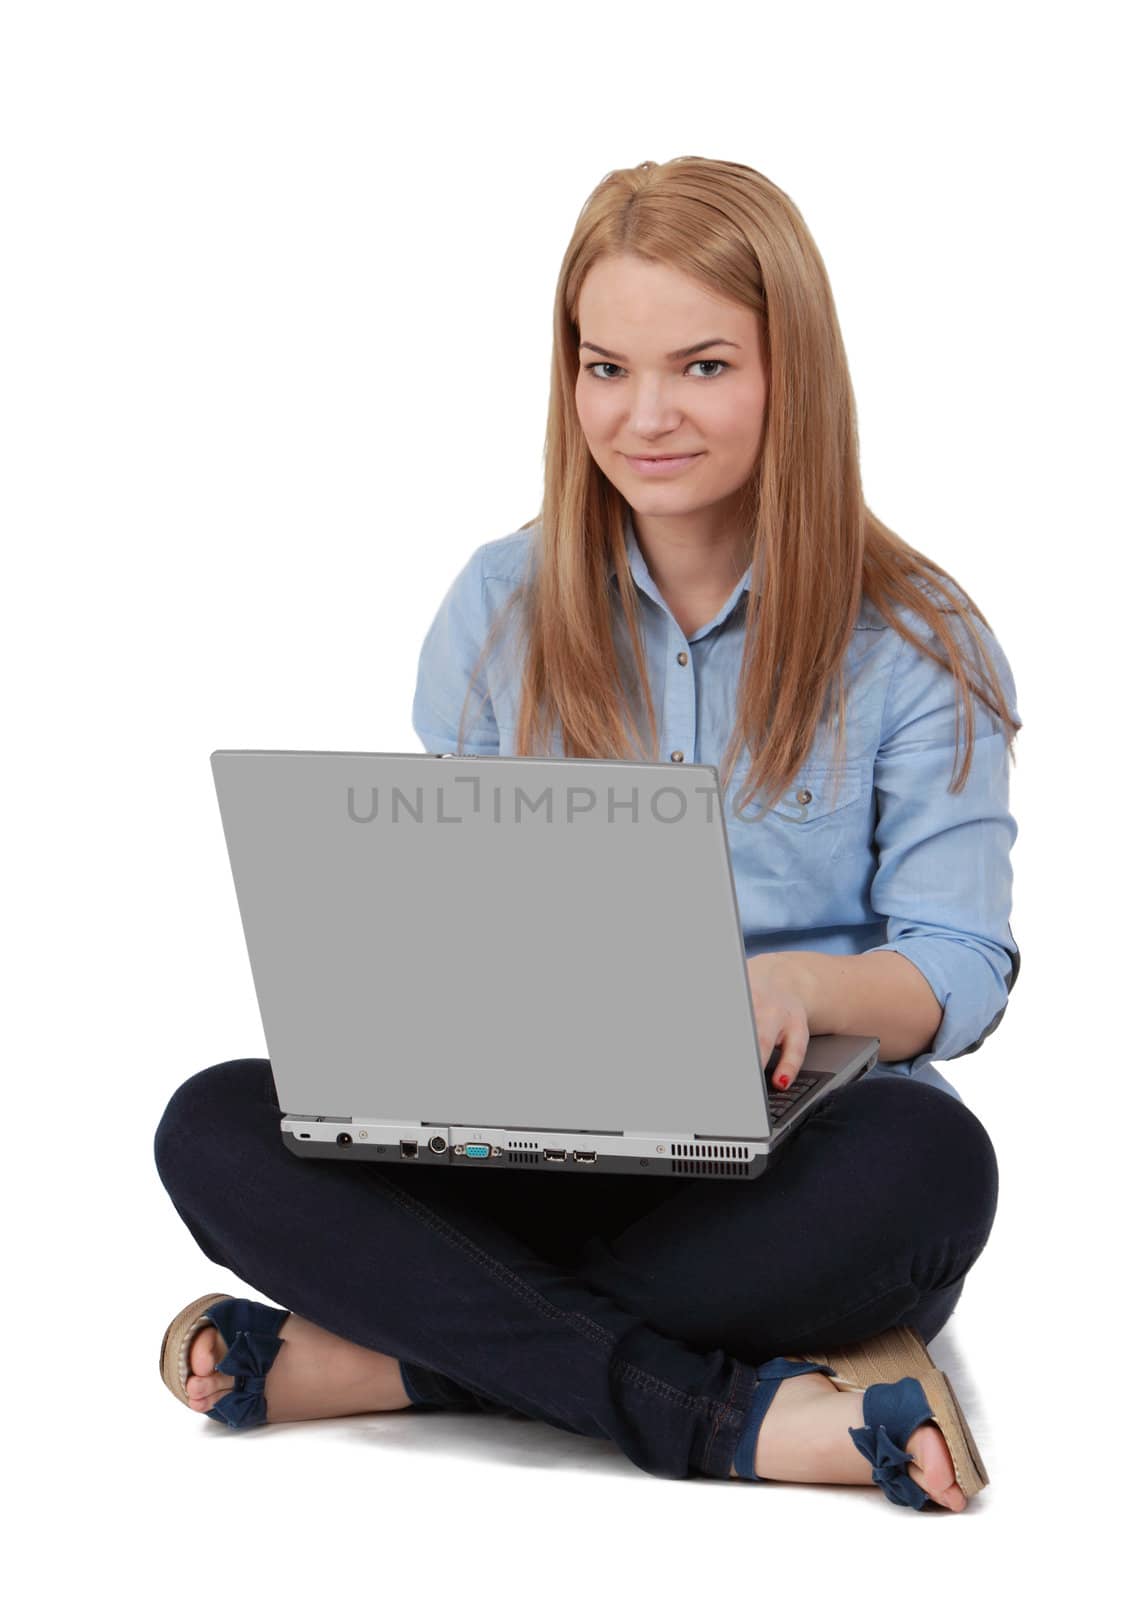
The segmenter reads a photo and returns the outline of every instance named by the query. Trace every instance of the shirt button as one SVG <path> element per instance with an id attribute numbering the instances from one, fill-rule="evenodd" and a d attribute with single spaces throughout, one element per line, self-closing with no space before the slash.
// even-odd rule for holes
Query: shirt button
<path id="1" fill-rule="evenodd" d="M 687 653 L 683 651 L 678 653 L 677 658 L 678 663 L 684 666 L 688 663 L 689 657 Z"/>
<path id="2" fill-rule="evenodd" d="M 684 756 L 683 752 L 679 750 L 671 752 L 671 761 L 681 762 L 684 760 Z"/>
<path id="3" fill-rule="evenodd" d="M 807 805 L 813 798 L 812 792 L 807 788 L 801 788 L 797 794 L 797 802 L 801 805 Z"/>

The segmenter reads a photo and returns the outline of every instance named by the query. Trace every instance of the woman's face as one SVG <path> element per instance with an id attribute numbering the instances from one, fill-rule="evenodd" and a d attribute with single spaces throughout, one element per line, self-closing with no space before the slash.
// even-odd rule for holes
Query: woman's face
<path id="1" fill-rule="evenodd" d="M 654 519 L 717 511 L 724 515 L 755 467 L 763 433 L 768 380 L 762 357 L 759 316 L 748 308 L 714 297 L 693 279 L 671 267 L 627 256 L 598 260 L 585 278 L 577 306 L 580 369 L 574 391 L 577 413 L 593 459 L 634 510 Z M 690 455 L 693 459 L 666 474 L 646 475 L 630 457 Z"/>

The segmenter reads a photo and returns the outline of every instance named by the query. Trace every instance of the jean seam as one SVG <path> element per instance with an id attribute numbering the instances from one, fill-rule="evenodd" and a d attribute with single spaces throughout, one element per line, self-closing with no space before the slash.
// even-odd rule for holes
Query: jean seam
<path id="1" fill-rule="evenodd" d="M 910 1277 L 898 1279 L 885 1285 L 874 1293 L 846 1308 L 837 1312 L 838 1320 L 847 1319 L 864 1310 L 889 1294 L 907 1288 L 916 1288 Z M 981 1234 L 966 1236 L 977 1243 L 968 1266 L 955 1277 L 960 1278 L 968 1272 L 983 1249 L 985 1242 Z M 808 1332 L 803 1330 L 792 1336 L 786 1341 L 791 1348 L 800 1344 L 811 1343 L 817 1338 L 816 1331 Z M 935 1286 L 936 1290 L 951 1287 L 953 1279 L 948 1283 Z"/>
<path id="2" fill-rule="evenodd" d="M 614 1343 L 608 1331 L 581 1313 L 568 1311 L 558 1307 L 472 1240 L 411 1195 L 380 1175 L 380 1181 L 398 1201 L 468 1253 L 492 1275 L 503 1281 L 526 1303 L 573 1326 L 606 1350 Z M 711 1416 L 724 1413 L 728 1403 L 692 1395 L 616 1356 L 610 1361 L 609 1370 L 617 1373 L 640 1390 L 667 1400 L 683 1409 Z"/>
<path id="3" fill-rule="evenodd" d="M 713 1459 L 718 1437 L 725 1423 L 732 1419 L 738 1436 L 744 1423 L 750 1396 L 756 1384 L 756 1370 L 748 1365 L 735 1360 L 734 1372 L 726 1399 L 715 1406 L 715 1413 L 702 1455 L 701 1468 L 703 1474 L 713 1475 Z M 739 1389 L 744 1389 L 744 1393 L 739 1394 Z"/>

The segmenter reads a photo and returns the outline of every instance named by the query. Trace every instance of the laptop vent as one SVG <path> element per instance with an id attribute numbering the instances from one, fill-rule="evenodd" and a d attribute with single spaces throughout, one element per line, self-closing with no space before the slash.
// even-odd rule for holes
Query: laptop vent
<path id="1" fill-rule="evenodd" d="M 737 1176 L 742 1172 L 750 1160 L 748 1147 L 718 1144 L 694 1144 L 676 1143 L 671 1145 L 671 1175 Z"/>
<path id="2" fill-rule="evenodd" d="M 540 1161 L 539 1147 L 536 1141 L 516 1140 L 507 1140 L 505 1144 L 510 1164 L 516 1164 L 537 1165 Z"/>

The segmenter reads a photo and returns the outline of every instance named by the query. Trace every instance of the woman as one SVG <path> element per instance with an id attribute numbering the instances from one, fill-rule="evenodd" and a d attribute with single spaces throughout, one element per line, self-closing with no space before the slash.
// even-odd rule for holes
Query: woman
<path id="1" fill-rule="evenodd" d="M 760 173 L 734 163 L 688 158 L 608 174 L 583 208 L 559 275 L 543 507 L 533 523 L 478 548 L 449 589 L 420 652 L 413 721 L 427 751 L 719 762 L 760 1049 L 781 1089 L 799 1069 L 811 1032 L 879 1036 L 879 1066 L 816 1109 L 758 1182 L 590 1180 L 297 1161 L 284 1149 L 268 1062 L 226 1061 L 196 1074 L 174 1093 L 156 1133 L 156 1163 L 174 1204 L 207 1255 L 280 1302 L 280 1308 L 214 1293 L 195 1300 L 168 1326 L 160 1370 L 182 1401 L 231 1426 L 404 1407 L 508 1410 L 615 1443 L 641 1469 L 661 1475 L 879 1484 L 897 1505 L 961 1510 L 988 1479 L 951 1390 L 924 1350 L 951 1314 L 996 1213 L 997 1167 L 988 1134 L 930 1062 L 973 1052 L 1000 1021 L 1020 963 L 1012 933 L 1008 768 L 1018 721 L 1012 673 L 982 614 L 947 573 L 879 522 L 862 500 L 853 396 L 826 270 L 796 206 Z"/>

